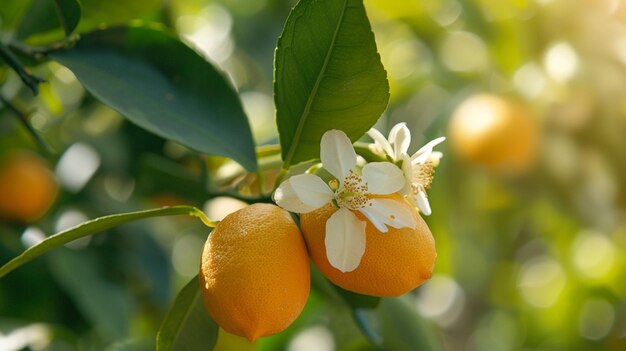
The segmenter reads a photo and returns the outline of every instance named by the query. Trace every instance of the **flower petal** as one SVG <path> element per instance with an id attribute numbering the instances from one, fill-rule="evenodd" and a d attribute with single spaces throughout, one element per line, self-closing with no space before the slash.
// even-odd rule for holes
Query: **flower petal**
<path id="1" fill-rule="evenodd" d="M 299 213 L 307 213 L 325 205 L 333 199 L 334 193 L 324 181 L 316 175 L 308 174 L 301 174 L 292 177 L 282 183 L 276 190 L 274 194 L 274 201 L 281 207 L 289 211 Z"/>
<path id="2" fill-rule="evenodd" d="M 437 167 L 440 163 L 441 158 L 443 157 L 443 153 L 438 151 L 433 151 L 430 156 L 428 160 L 428 162 L 432 164 L 434 166 L 432 167 Z"/>
<path id="3" fill-rule="evenodd" d="M 406 154 L 402 154 L 402 168 L 403 174 L 405 178 L 405 184 L 401 191 L 402 194 L 407 195 L 411 195 L 412 191 L 411 187 L 413 182 L 413 166 L 410 157 Z"/>
<path id="4" fill-rule="evenodd" d="M 409 130 L 405 123 L 399 123 L 394 126 L 390 132 L 389 137 L 389 141 L 393 144 L 394 156 L 394 160 L 399 160 L 401 157 L 401 155 L 407 153 L 410 143 L 411 138 Z"/>
<path id="5" fill-rule="evenodd" d="M 424 215 L 428 216 L 432 213 L 430 205 L 425 192 L 421 190 L 419 190 L 415 196 L 415 201 L 419 209 Z"/>
<path id="6" fill-rule="evenodd" d="M 356 154 L 350 140 L 344 132 L 339 130 L 328 130 L 322 137 L 320 147 L 320 156 L 323 167 L 327 169 L 342 184 L 344 178 L 348 175 L 350 170 L 354 168 L 356 164 Z"/>
<path id="7" fill-rule="evenodd" d="M 374 141 L 376 145 L 380 147 L 387 155 L 392 156 L 393 156 L 393 150 L 391 145 L 381 132 L 374 128 L 371 128 L 367 133 Z"/>
<path id="8" fill-rule="evenodd" d="M 289 179 L 294 190 L 300 199 L 305 203 L 312 206 L 321 207 L 330 202 L 334 197 L 334 192 L 319 176 L 306 173 L 294 176 Z"/>
<path id="9" fill-rule="evenodd" d="M 362 172 L 362 178 L 367 184 L 369 193 L 374 194 L 379 194 L 384 195 L 393 193 L 398 191 L 404 187 L 406 182 L 403 172 L 395 165 L 389 162 L 372 162 L 365 165 Z"/>
<path id="10" fill-rule="evenodd" d="M 431 156 L 433 152 L 433 150 L 432 149 L 428 149 L 424 151 L 421 154 L 417 155 L 417 153 L 412 156 L 411 159 L 412 164 L 422 164 L 426 163 Z"/>
<path id="11" fill-rule="evenodd" d="M 422 156 L 425 154 L 430 154 L 435 146 L 443 142 L 447 138 L 443 137 L 439 137 L 429 142 L 423 146 L 415 153 L 411 156 L 413 163 L 419 162 L 420 163 L 424 163 L 428 158 L 428 156 Z M 419 156 L 420 160 L 418 161 L 417 159 Z"/>
<path id="12" fill-rule="evenodd" d="M 388 230 L 387 226 L 398 228 L 409 227 L 414 229 L 417 224 L 411 212 L 397 200 L 389 199 L 380 199 L 376 198 L 371 200 L 371 206 L 366 206 L 360 209 L 359 209 L 381 233 L 387 232 Z"/>
<path id="13" fill-rule="evenodd" d="M 344 208 L 340 208 L 326 221 L 326 231 L 325 242 L 327 257 L 331 265 L 343 272 L 347 272 L 352 271 L 357 268 L 365 251 L 365 242 L 366 238 L 365 231 L 366 223 L 360 220 L 349 210 Z"/>

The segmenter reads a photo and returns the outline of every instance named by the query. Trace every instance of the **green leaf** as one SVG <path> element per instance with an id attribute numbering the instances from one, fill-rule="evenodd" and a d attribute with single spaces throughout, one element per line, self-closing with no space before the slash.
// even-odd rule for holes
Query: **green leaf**
<path id="1" fill-rule="evenodd" d="M 176 38 L 158 29 L 139 27 L 117 27 L 97 31 L 82 35 L 80 41 L 71 49 L 54 53 L 51 57 L 72 70 L 80 82 L 96 97 L 121 113 L 132 122 L 149 131 L 182 144 L 198 151 L 232 158 L 251 172 L 256 169 L 256 158 L 253 139 L 247 119 L 237 94 L 222 73 L 194 51 Z"/>
<path id="2" fill-rule="evenodd" d="M 51 0 L 33 0 L 23 15 L 16 30 L 16 35 L 17 39 L 23 40 L 34 34 L 51 31 L 57 29 L 57 34 L 54 39 L 60 39 L 63 35 L 60 30 L 61 25 L 55 9 L 55 2 Z"/>
<path id="3" fill-rule="evenodd" d="M 76 29 L 81 17 L 81 8 L 77 0 L 33 0 L 21 19 L 15 35 L 19 39 L 25 39 L 35 34 L 43 33 L 53 31 L 56 29 L 62 29 L 65 35 L 70 35 Z M 58 33 L 51 33 L 51 39 L 61 39 L 56 37 L 63 34 Z"/>
<path id="4" fill-rule="evenodd" d="M 344 289 L 338 286 L 334 285 L 335 288 L 339 294 L 346 302 L 350 307 L 354 309 L 363 308 L 367 309 L 376 308 L 380 302 L 381 298 L 379 297 L 355 293 Z"/>
<path id="5" fill-rule="evenodd" d="M 380 328 L 379 334 L 382 336 L 382 345 L 384 349 L 403 351 L 421 350 L 424 351 L 442 351 L 442 346 L 433 331 L 416 311 L 414 306 L 407 301 L 407 296 L 403 297 L 389 298 L 384 298 L 378 308 L 377 315 Z"/>
<path id="6" fill-rule="evenodd" d="M 330 129 L 341 129 L 354 141 L 361 137 L 378 119 L 386 107 L 389 99 L 389 86 L 362 0 L 301 0 L 291 12 L 277 46 L 275 57 L 275 100 L 277 112 L 277 122 L 285 167 L 319 157 L 320 141 L 324 132 Z"/>
<path id="7" fill-rule="evenodd" d="M 127 23 L 132 20 L 141 19 L 148 19 L 158 17 L 158 13 L 162 10 L 163 0 L 135 0 L 131 1 L 125 0 L 80 0 L 83 11 L 83 15 L 78 30 L 80 32 L 91 30 L 103 24 L 112 25 L 118 25 Z"/>
<path id="8" fill-rule="evenodd" d="M 111 215 L 97 218 L 83 223 L 71 228 L 48 237 L 37 244 L 27 249 L 21 254 L 1 267 L 0 268 L 0 278 L 24 264 L 51 250 L 58 248 L 65 244 L 77 239 L 97 233 L 122 224 L 142 219 L 161 216 L 182 215 L 188 215 L 200 217 L 208 226 L 209 224 L 201 211 L 194 207 L 190 206 L 175 206 L 156 209 Z"/>
<path id="9" fill-rule="evenodd" d="M 7 28 L 16 28 L 16 37 L 21 40 L 27 40 L 30 44 L 39 45 L 45 45 L 62 39 L 63 34 L 68 35 L 74 31 L 83 32 L 92 30 L 103 25 L 115 25 L 126 24 L 132 20 L 157 18 L 161 7 L 161 0 L 136 0 L 132 1 L 120 0 L 81 0 L 79 4 L 78 0 L 3 0 L 3 4 L 0 8 L 0 26 Z"/>
<path id="10" fill-rule="evenodd" d="M 195 276 L 181 291 L 176 298 L 173 305 L 166 316 L 157 335 L 157 351 L 164 351 L 177 350 L 184 351 L 202 351 L 213 350 L 217 340 L 218 327 L 208 314 L 204 308 L 198 280 L 198 276 Z"/>
<path id="11" fill-rule="evenodd" d="M 79 3 L 75 0 L 55 0 L 54 2 L 56 6 L 57 14 L 66 35 L 70 35 L 76 28 L 80 20 L 81 12 L 81 8 Z"/>
<path id="12" fill-rule="evenodd" d="M 72 298 L 78 308 L 81 312 L 101 334 L 109 340 L 115 340 L 125 337 L 128 333 L 132 318 L 137 308 L 127 287 L 121 284 L 103 277 L 101 263 L 95 252 L 86 250 L 72 250 L 65 248 L 56 251 L 49 256 L 48 264 L 56 280 Z"/>
<path id="13" fill-rule="evenodd" d="M 0 6 L 0 29 L 6 30 L 11 29 L 15 27 L 19 24 L 23 14 L 28 8 L 30 4 L 28 1 L 22 0 L 2 0 L 2 6 Z"/>

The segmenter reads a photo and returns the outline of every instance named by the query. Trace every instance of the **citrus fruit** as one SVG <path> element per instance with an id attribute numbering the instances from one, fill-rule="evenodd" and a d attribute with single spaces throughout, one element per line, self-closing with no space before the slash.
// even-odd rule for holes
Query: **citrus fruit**
<path id="1" fill-rule="evenodd" d="M 325 245 L 325 228 L 327 220 L 337 209 L 330 204 L 308 213 L 300 215 L 301 226 L 310 256 L 318 269 L 333 283 L 347 290 L 358 293 L 375 296 L 396 296 L 401 295 L 417 287 L 431 277 L 436 256 L 435 243 L 430 230 L 415 208 L 398 195 L 392 196 L 411 211 L 417 223 L 416 228 L 402 228 L 398 229 L 390 227 L 387 233 L 383 233 L 378 230 L 357 211 L 354 212 L 360 219 L 366 221 L 366 230 L 365 251 L 358 266 L 355 270 L 344 273 L 334 267 L 328 262 Z"/>
<path id="2" fill-rule="evenodd" d="M 451 147 L 454 153 L 462 160 L 486 166 L 492 169 L 515 172 L 527 170 L 532 165 L 536 155 L 538 132 L 537 122 L 525 106 L 516 101 L 495 95 L 487 94 L 480 94 L 468 98 L 457 107 L 453 113 L 449 125 L 449 138 Z"/>
<path id="3" fill-rule="evenodd" d="M 275 334 L 285 329 L 298 317 L 306 302 L 310 288 L 310 270 L 306 249 L 301 233 L 287 211 L 271 204 L 253 204 L 227 216 L 220 222 L 207 239 L 202 255 L 200 278 L 201 290 L 206 308 L 215 321 L 225 330 L 253 341 L 260 337 Z"/>
<path id="4" fill-rule="evenodd" d="M 58 192 L 58 187 L 53 174 L 48 167 L 45 161 L 35 154 L 28 152 L 20 151 L 7 154 L 0 162 L 0 217 L 20 222 L 31 222 L 38 219 L 46 213 L 52 205 Z"/>

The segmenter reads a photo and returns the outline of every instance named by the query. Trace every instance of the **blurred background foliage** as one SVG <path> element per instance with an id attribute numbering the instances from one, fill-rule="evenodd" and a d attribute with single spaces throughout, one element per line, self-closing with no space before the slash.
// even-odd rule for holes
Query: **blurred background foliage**
<path id="1" fill-rule="evenodd" d="M 324 282 L 316 284 L 303 315 L 285 332 L 252 344 L 220 331 L 217 350 L 415 350 L 415 345 L 436 350 L 625 350 L 626 338 L 626 102 L 626 4 L 619 0 L 364 0 L 391 85 L 391 105 L 376 127 L 384 131 L 405 120 L 413 133 L 411 152 L 435 137 L 447 134 L 450 117 L 461 102 L 477 92 L 517 98 L 540 128 L 536 160 L 530 169 L 510 174 L 461 159 L 444 143 L 444 155 L 429 195 L 434 214 L 426 219 L 437 241 L 438 257 L 433 279 L 401 299 L 384 299 L 379 307 L 358 317 L 374 320 L 383 346 L 372 346 L 355 325 L 348 309 L 335 307 L 342 302 L 323 288 Z M 30 63 L 34 73 L 46 79 L 36 99 L 6 64 L 0 66 L 1 96 L 26 114 L 51 151 L 43 152 L 5 103 L 0 110 L 0 154 L 23 148 L 43 155 L 60 183 L 58 198 L 44 217 L 31 223 L 0 222 L 0 262 L 6 262 L 42 237 L 105 214 L 177 204 L 201 206 L 214 220 L 245 204 L 235 197 L 257 196 L 259 180 L 223 158 L 206 157 L 140 129 L 89 95 L 69 70 L 53 62 Z M 0 280 L 0 350 L 153 350 L 154 336 L 173 297 L 197 272 L 201 247 L 208 233 L 203 225 L 189 218 L 164 218 L 125 225 L 50 253 Z M 238 89 L 258 145 L 276 144 L 272 90 L 273 49 L 294 0 L 139 0 L 134 2 L 82 0 L 83 16 L 76 31 L 84 32 L 101 26 L 139 20 L 167 26 L 226 72 Z M 42 21 L 42 0 L 0 3 L 0 39 L 44 46 L 64 37 L 57 24 Z M 270 193 L 276 160 L 270 162 L 263 192 Z"/>

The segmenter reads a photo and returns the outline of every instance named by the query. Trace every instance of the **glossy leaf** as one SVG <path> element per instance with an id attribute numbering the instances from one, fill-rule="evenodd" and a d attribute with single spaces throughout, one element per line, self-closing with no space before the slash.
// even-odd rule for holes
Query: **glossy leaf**
<path id="1" fill-rule="evenodd" d="M 109 0 L 105 1 L 97 0 L 58 0 L 3 0 L 3 4 L 0 8 L 1 26 L 8 28 L 16 27 L 16 38 L 23 40 L 27 39 L 31 43 L 38 45 L 44 45 L 62 39 L 63 34 L 67 35 L 75 31 L 82 32 L 92 30 L 103 25 L 118 25 L 127 23 L 132 20 L 154 18 L 161 8 L 161 0 L 138 0 L 134 1 L 118 0 Z"/>
<path id="2" fill-rule="evenodd" d="M 97 31 L 82 35 L 80 41 L 71 49 L 55 53 L 51 57 L 72 70 L 80 82 L 98 99 L 117 110 L 134 123 L 147 130 L 201 152 L 230 157 L 249 170 L 256 169 L 256 156 L 250 128 L 237 94 L 224 75 L 193 50 L 171 35 L 157 29 L 140 27 L 117 27 Z"/>
<path id="3" fill-rule="evenodd" d="M 380 334 L 382 337 L 382 347 L 385 349 L 403 351 L 421 350 L 426 351 L 441 351 L 442 347 L 434 332 L 414 309 L 406 297 L 388 298 L 383 298 L 379 307 L 378 306 L 377 316 L 380 328 Z"/>
<path id="4" fill-rule="evenodd" d="M 15 269 L 49 251 L 60 247 L 74 240 L 97 233 L 122 224 L 142 219 L 161 216 L 182 215 L 188 215 L 200 217 L 207 224 L 208 224 L 202 212 L 194 207 L 190 206 L 175 206 L 156 209 L 111 215 L 97 218 L 83 223 L 71 228 L 48 237 L 35 245 L 30 247 L 17 257 L 0 267 L 0 278 L 4 276 Z"/>
<path id="5" fill-rule="evenodd" d="M 133 315 L 137 308 L 130 293 L 128 288 L 115 281 L 103 277 L 99 260 L 92 251 L 82 250 L 72 250 L 64 248 L 54 252 L 47 261 L 55 280 L 61 284 L 75 303 L 83 315 L 105 335 L 112 340 L 119 339 L 127 335 Z"/>
<path id="6" fill-rule="evenodd" d="M 320 140 L 323 133 L 329 129 L 341 129 L 354 141 L 362 136 L 378 119 L 386 107 L 389 99 L 389 86 L 384 68 L 380 60 L 373 34 L 361 0 L 301 0 L 291 12 L 277 46 L 275 58 L 275 100 L 277 112 L 277 122 L 285 167 L 319 157 Z"/>
<path id="7" fill-rule="evenodd" d="M 80 0 L 83 11 L 83 15 L 77 31 L 82 32 L 91 30 L 103 24 L 112 25 L 118 25 L 127 23 L 132 20 L 155 18 L 162 9 L 163 0 L 135 0 L 131 1 L 125 0 L 109 0 L 105 1 L 99 0 Z"/>
<path id="8" fill-rule="evenodd" d="M 66 36 L 71 34 L 78 25 L 81 17 L 81 7 L 77 0 L 33 0 L 22 17 L 16 32 L 17 38 L 22 39 L 28 38 L 32 35 L 62 29 Z M 51 39 L 58 39 L 53 35 Z"/>
<path id="9" fill-rule="evenodd" d="M 157 351 L 164 351 L 177 350 L 184 351 L 209 351 L 213 349 L 217 340 L 218 327 L 208 314 L 204 308 L 197 275 L 181 291 L 176 298 L 173 305 L 170 309 L 161 326 L 157 336 Z"/>
<path id="10" fill-rule="evenodd" d="M 22 16 L 28 9 L 30 2 L 23 0 L 3 0 L 0 9 L 0 28 L 5 30 L 14 28 L 19 24 Z"/>
<path id="11" fill-rule="evenodd" d="M 79 22 L 81 14 L 81 8 L 79 3 L 75 0 L 55 0 L 56 10 L 57 8 L 57 14 L 66 35 L 71 34 L 77 26 Z"/>
<path id="12" fill-rule="evenodd" d="M 339 294 L 343 299 L 351 308 L 356 309 L 370 309 L 375 308 L 379 305 L 381 298 L 374 296 L 360 294 L 349 291 L 342 288 L 333 284 L 334 287 Z"/>
<path id="13" fill-rule="evenodd" d="M 47 0 L 32 0 L 23 15 L 16 30 L 16 37 L 21 40 L 23 40 L 35 34 L 45 32 L 56 30 L 56 34 L 54 39 L 59 39 L 63 36 L 56 7 L 55 1 Z"/>

